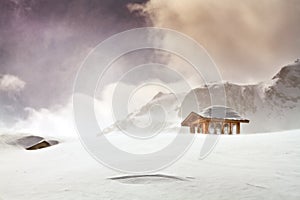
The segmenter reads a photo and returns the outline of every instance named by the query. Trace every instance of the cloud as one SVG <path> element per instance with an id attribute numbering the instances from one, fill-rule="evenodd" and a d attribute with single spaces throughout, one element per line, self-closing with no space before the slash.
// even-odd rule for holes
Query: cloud
<path id="1" fill-rule="evenodd" d="M 76 133 L 73 125 L 71 104 L 69 103 L 68 105 L 50 109 L 43 108 L 37 110 L 33 108 L 25 108 L 25 110 L 28 114 L 28 117 L 25 119 L 20 119 L 11 127 L 7 129 L 3 128 L 5 132 L 16 133 L 27 133 L 42 136 L 60 137 L 58 138 L 67 137 L 76 137 Z"/>
<path id="2" fill-rule="evenodd" d="M 20 118 L 12 126 L 8 126 L 0 121 L 0 133 L 4 133 L 6 132 L 11 134 L 20 133 L 28 133 L 43 136 L 47 136 L 59 138 L 72 138 L 77 137 L 77 133 L 73 113 L 73 103 L 71 99 L 69 99 L 68 103 L 64 105 L 59 105 L 49 108 L 45 108 L 37 109 L 30 107 L 25 108 L 24 110 L 27 114 L 26 118 Z M 115 118 L 118 113 L 113 113 L 113 101 L 114 95 L 118 98 L 118 95 L 115 94 L 116 90 L 116 86 L 121 87 L 126 91 L 131 91 L 130 98 L 129 99 L 117 99 L 117 102 L 124 104 L 128 103 L 128 113 L 133 111 L 149 102 L 159 91 L 169 92 L 157 85 L 135 85 L 121 82 L 119 83 L 112 83 L 104 87 L 101 93 L 101 98 L 94 98 L 94 107 L 95 114 L 99 127 L 103 130 L 111 125 L 115 122 Z M 83 98 L 93 98 L 86 96 Z"/>
<path id="3" fill-rule="evenodd" d="M 54 106 L 50 108 L 43 108 L 37 109 L 30 107 L 26 107 L 23 111 L 27 113 L 25 118 L 19 118 L 13 125 L 9 126 L 5 123 L 0 122 L 0 133 L 7 132 L 12 134 L 17 133 L 25 133 L 34 134 L 42 136 L 58 137 L 59 138 L 77 137 L 76 128 L 73 115 L 73 104 L 71 99 L 69 99 L 68 103 L 64 105 L 60 105 Z M 160 91 L 158 87 L 154 85 L 154 88 L 138 88 L 141 90 L 134 91 L 135 86 L 130 84 L 122 83 L 113 83 L 104 87 L 103 91 L 101 93 L 101 99 L 97 98 L 94 99 L 94 109 L 95 113 L 99 126 L 102 130 L 115 122 L 112 106 L 113 106 L 112 101 L 116 86 L 119 84 L 124 88 L 129 91 L 133 91 L 132 99 L 124 99 L 121 101 L 128 101 L 129 105 L 128 109 L 131 111 L 135 109 L 148 102 L 156 93 Z M 84 98 L 94 98 L 85 96 L 87 97 Z"/>
<path id="4" fill-rule="evenodd" d="M 146 2 L 146 0 L 103 0 L 99 1 L 91 0 L 58 0 L 60 1 L 47 0 L 13 1 L 5 0 L 1 1 L 0 12 L 0 74 L 13 74 L 22 78 L 26 83 L 26 89 L 22 94 L 22 103 L 26 106 L 37 109 L 45 107 L 50 107 L 56 104 L 66 104 L 72 92 L 73 84 L 78 69 L 87 54 L 100 42 L 114 34 L 132 28 L 145 25 L 144 18 L 134 15 L 127 10 L 126 5 L 131 2 Z"/>
<path id="5" fill-rule="evenodd" d="M 26 84 L 25 82 L 16 76 L 7 74 L 3 75 L 0 74 L 0 91 L 10 92 L 9 91 L 15 92 L 19 92 L 24 89 L 24 88 Z"/>
<path id="6" fill-rule="evenodd" d="M 185 33 L 195 39 L 207 49 L 214 59 L 222 72 L 224 79 L 236 82 L 254 82 L 264 80 L 273 76 L 283 64 L 289 63 L 299 56 L 300 48 L 300 28 L 299 24 L 300 18 L 300 1 L 294 0 L 283 1 L 279 0 L 248 0 L 244 1 L 232 0 L 191 0 L 187 1 L 177 0 L 150 0 L 146 5 L 129 5 L 129 9 L 133 12 L 140 12 L 142 16 L 148 15 L 155 26 L 169 28 Z"/>

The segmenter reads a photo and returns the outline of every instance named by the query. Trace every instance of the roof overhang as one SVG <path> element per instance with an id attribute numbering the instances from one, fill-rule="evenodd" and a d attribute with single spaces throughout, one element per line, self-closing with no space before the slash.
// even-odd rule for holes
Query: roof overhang
<path id="1" fill-rule="evenodd" d="M 191 126 L 189 125 L 196 121 L 204 117 L 202 117 L 202 116 L 194 112 L 192 112 L 182 121 L 181 126 Z"/>

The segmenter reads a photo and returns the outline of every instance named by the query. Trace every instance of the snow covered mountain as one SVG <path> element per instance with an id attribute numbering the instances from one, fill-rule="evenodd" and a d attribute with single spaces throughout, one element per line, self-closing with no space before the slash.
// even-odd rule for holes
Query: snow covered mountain
<path id="1" fill-rule="evenodd" d="M 243 132 L 263 132 L 300 128 L 299 120 L 300 106 L 300 63 L 298 60 L 291 64 L 283 67 L 271 80 L 251 85 L 239 85 L 227 82 L 223 83 L 206 85 L 192 90 L 186 94 L 159 93 L 149 102 L 139 110 L 133 113 L 129 114 L 127 118 L 121 121 L 117 122 L 105 131 L 109 132 L 117 130 L 118 125 L 122 124 L 122 127 L 130 121 L 135 121 L 139 123 L 146 119 L 149 119 L 149 111 L 155 105 L 161 105 L 165 111 L 165 117 L 166 121 L 165 128 L 175 128 L 180 126 L 180 123 L 187 114 L 195 109 L 195 106 L 192 99 L 196 96 L 198 105 L 200 110 L 210 106 L 211 102 L 209 90 L 217 88 L 224 87 L 226 95 L 226 106 L 233 108 L 242 116 L 249 119 L 251 123 L 242 127 Z M 185 113 L 181 113 L 183 105 L 185 108 Z M 152 116 L 152 120 L 156 118 L 155 116 Z"/>
<path id="2" fill-rule="evenodd" d="M 160 124 L 159 119 L 164 121 L 163 127 L 169 129 L 178 127 L 178 113 L 180 110 L 180 106 L 186 94 L 182 94 L 164 93 L 160 92 L 154 96 L 151 101 L 150 101 L 139 109 L 134 112 L 129 114 L 125 120 L 118 121 L 111 126 L 105 129 L 104 132 L 107 133 L 117 131 L 121 128 L 127 130 L 129 130 L 132 123 L 137 126 L 141 127 L 149 125 L 150 123 L 155 124 Z"/>

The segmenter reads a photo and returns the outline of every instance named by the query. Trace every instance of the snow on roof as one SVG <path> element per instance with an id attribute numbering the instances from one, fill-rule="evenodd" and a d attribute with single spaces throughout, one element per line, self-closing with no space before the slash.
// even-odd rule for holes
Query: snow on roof
<path id="1" fill-rule="evenodd" d="M 224 119 L 241 120 L 245 120 L 245 119 L 241 117 L 238 113 L 231 108 L 230 107 L 222 106 L 212 106 L 205 109 L 200 113 L 199 114 L 204 117 L 207 118 L 213 118 Z"/>

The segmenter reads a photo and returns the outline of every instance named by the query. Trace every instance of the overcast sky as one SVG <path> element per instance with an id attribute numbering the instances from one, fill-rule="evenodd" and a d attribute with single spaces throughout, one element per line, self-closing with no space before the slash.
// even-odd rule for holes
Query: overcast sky
<path id="1" fill-rule="evenodd" d="M 36 108 L 49 107 L 66 103 L 70 97 L 74 78 L 79 67 L 84 58 L 93 47 L 111 35 L 128 29 L 145 26 L 155 26 L 174 29 L 184 33 L 193 38 L 206 48 L 219 67 L 223 79 L 233 82 L 242 83 L 251 83 L 270 79 L 283 65 L 293 61 L 300 56 L 300 1 L 296 0 L 225 0 L 221 1 L 216 0 L 102 0 L 0 0 L 0 83 L 7 83 L 0 86 L 1 119 L 7 113 L 19 112 L 17 108 L 31 107 Z"/>
<path id="2" fill-rule="evenodd" d="M 268 79 L 274 75 L 283 65 L 293 61 L 300 56 L 300 1 L 296 0 L 245 0 L 241 1 L 237 0 L 190 0 L 186 1 L 178 0 L 150 0 L 144 7 L 136 4 L 130 5 L 130 9 L 143 13 L 148 15 L 155 26 L 171 28 L 189 35 L 206 48 L 216 62 L 222 73 L 223 78 L 232 82 L 245 83 L 253 83 Z"/>

